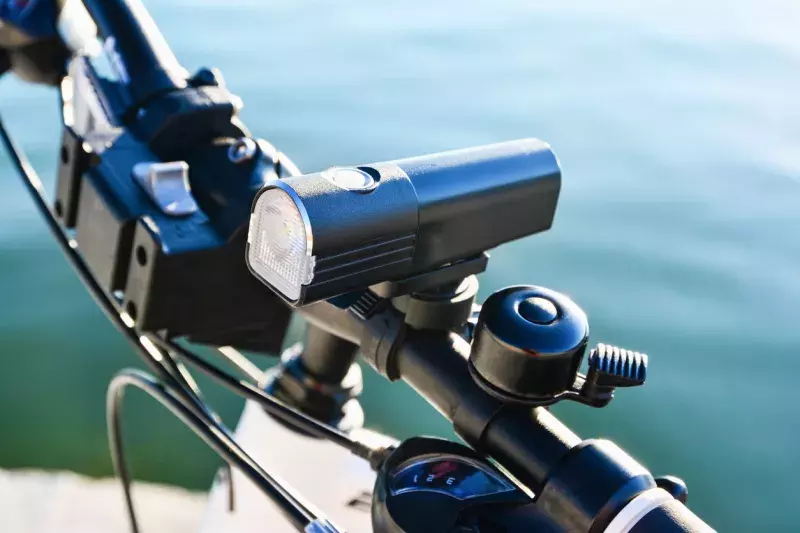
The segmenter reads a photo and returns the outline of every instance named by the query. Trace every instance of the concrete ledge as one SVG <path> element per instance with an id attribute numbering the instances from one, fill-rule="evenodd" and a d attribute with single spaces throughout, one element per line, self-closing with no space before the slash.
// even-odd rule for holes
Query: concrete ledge
<path id="1" fill-rule="evenodd" d="M 126 533 L 130 531 L 119 481 L 112 479 L 95 480 L 67 472 L 46 472 L 31 470 L 7 471 L 0 470 L 0 532 L 16 533 Z M 137 483 L 134 488 L 134 499 L 142 531 L 146 533 L 183 533 L 197 530 L 203 516 L 207 495 L 190 492 L 182 489 L 145 483 Z"/>

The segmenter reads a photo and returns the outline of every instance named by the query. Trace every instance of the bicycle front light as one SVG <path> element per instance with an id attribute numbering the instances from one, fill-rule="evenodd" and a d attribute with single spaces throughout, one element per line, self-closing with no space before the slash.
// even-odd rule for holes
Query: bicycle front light
<path id="1" fill-rule="evenodd" d="M 533 139 L 515 141 L 388 162 L 350 167 L 335 167 L 322 172 L 268 182 L 254 200 L 248 239 L 247 263 L 253 274 L 295 306 L 373 287 L 383 282 L 415 279 L 459 264 L 503 243 L 548 229 L 552 223 L 560 187 L 560 170 L 557 159 L 546 143 Z M 431 280 L 445 279 L 440 275 Z"/>
<path id="2" fill-rule="evenodd" d="M 290 300 L 299 300 L 301 287 L 310 283 L 313 279 L 315 260 L 313 253 L 313 237 L 308 217 L 303 206 L 292 189 L 279 182 L 275 187 L 266 191 L 260 196 L 251 220 L 248 261 L 252 268 L 255 267 L 262 279 Z"/>

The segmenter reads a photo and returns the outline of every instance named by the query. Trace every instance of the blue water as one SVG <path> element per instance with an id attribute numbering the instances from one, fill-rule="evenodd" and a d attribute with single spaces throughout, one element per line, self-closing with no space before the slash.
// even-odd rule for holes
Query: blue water
<path id="1" fill-rule="evenodd" d="M 486 2 L 327 2 L 179 0 L 147 3 L 179 58 L 191 70 L 202 65 L 221 67 L 230 87 L 246 101 L 243 117 L 254 132 L 274 142 L 304 169 L 379 160 L 530 136 L 550 142 L 565 170 L 561 200 L 553 231 L 497 249 L 482 280 L 482 296 L 504 285 L 529 282 L 570 293 L 590 314 L 594 340 L 622 344 L 651 354 L 651 374 L 646 388 L 622 392 L 603 412 L 574 405 L 556 411 L 579 435 L 611 437 L 655 472 L 681 475 L 689 482 L 691 507 L 721 531 L 792 531 L 798 528 L 796 475 L 800 468 L 800 415 L 795 383 L 800 367 L 800 4 L 793 0 L 748 1 L 560 2 L 551 5 L 517 0 Z M 103 390 L 113 371 L 136 360 L 95 308 L 61 258 L 11 171 L 5 153 L 0 160 L 0 347 L 0 466 L 71 468 L 98 475 L 109 472 L 103 421 Z M 210 455 L 184 430 L 143 402 L 132 402 L 130 432 L 138 476 L 203 487 L 214 467 Z M 7 79 L 0 89 L 0 108 L 28 149 L 37 168 L 52 182 L 58 136 L 54 94 Z M 402 385 L 390 385 L 370 373 L 365 394 L 368 418 L 375 426 L 401 435 L 447 431 L 439 416 Z M 240 405 L 222 393 L 210 394 L 230 418 Z"/>

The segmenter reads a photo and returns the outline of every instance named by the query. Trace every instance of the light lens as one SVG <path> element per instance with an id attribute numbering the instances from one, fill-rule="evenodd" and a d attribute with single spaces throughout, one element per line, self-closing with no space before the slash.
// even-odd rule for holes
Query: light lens
<path id="1" fill-rule="evenodd" d="M 310 283 L 313 278 L 315 259 L 312 255 L 312 242 L 310 231 L 301 213 L 301 208 L 287 192 L 278 188 L 272 188 L 261 194 L 256 203 L 249 231 L 249 245 L 248 261 L 251 268 L 265 281 L 289 299 L 295 301 L 299 299 L 302 286 Z"/>

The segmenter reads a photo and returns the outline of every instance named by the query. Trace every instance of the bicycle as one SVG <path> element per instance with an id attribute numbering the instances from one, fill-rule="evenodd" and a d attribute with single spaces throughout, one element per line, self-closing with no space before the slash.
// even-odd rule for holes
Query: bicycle
<path id="1" fill-rule="evenodd" d="M 125 389 L 140 388 L 164 405 L 221 455 L 228 465 L 212 489 L 206 531 L 221 531 L 266 520 L 270 531 L 278 531 L 277 512 L 297 530 L 312 531 L 368 530 L 383 531 L 710 531 L 685 505 L 688 490 L 677 477 L 656 478 L 610 441 L 579 439 L 546 409 L 564 399 L 602 408 L 612 400 L 616 388 L 642 385 L 646 378 L 646 355 L 601 344 L 589 351 L 587 373 L 578 372 L 588 346 L 588 319 L 568 297 L 538 286 L 515 286 L 495 293 L 481 306 L 476 305 L 477 275 L 488 267 L 488 250 L 512 240 L 548 230 L 555 214 L 561 180 L 559 163 L 547 143 L 532 139 L 303 175 L 287 156 L 265 141 L 253 138 L 236 115 L 241 103 L 227 89 L 219 71 L 203 69 L 190 77 L 181 67 L 139 1 L 130 0 L 65 2 L 60 15 L 62 38 L 71 49 L 67 74 L 58 78 L 64 126 L 56 195 L 51 207 L 34 172 L 3 126 L 2 140 L 60 246 L 97 303 L 147 363 L 154 375 L 125 370 L 110 383 L 108 404 L 110 446 L 125 495 L 133 531 L 138 531 L 119 417 Z M 400 442 L 362 429 L 359 354 L 385 378 L 406 381 L 449 420 L 466 445 L 419 436 Z M 201 371 L 250 401 L 236 432 L 227 429 L 203 398 L 187 367 Z M 292 308 L 309 321 L 305 343 L 285 351 L 276 369 L 264 374 L 238 351 L 278 352 Z M 327 483 L 307 479 L 301 492 L 336 517 L 331 520 L 280 479 L 294 467 L 263 463 L 297 452 L 316 458 Z M 239 379 L 197 356 L 178 340 L 210 345 L 246 379 Z M 258 492 L 269 497 L 272 507 L 249 503 Z M 334 490 L 349 497 L 344 504 L 324 499 Z M 260 449 L 259 461 L 244 449 Z"/>

